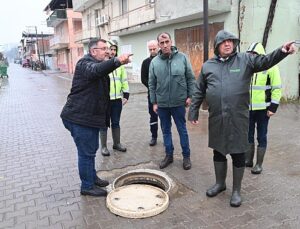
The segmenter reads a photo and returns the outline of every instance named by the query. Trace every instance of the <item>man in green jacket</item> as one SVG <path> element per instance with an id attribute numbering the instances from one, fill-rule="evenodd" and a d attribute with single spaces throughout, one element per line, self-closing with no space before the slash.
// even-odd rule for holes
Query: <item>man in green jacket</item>
<path id="1" fill-rule="evenodd" d="M 215 170 L 216 184 L 207 190 L 206 195 L 209 197 L 213 197 L 226 189 L 227 160 L 225 155 L 230 154 L 232 158 L 233 168 L 233 185 L 230 203 L 231 207 L 239 207 L 242 202 L 240 193 L 242 180 L 245 167 L 245 153 L 248 147 L 249 102 L 249 86 L 253 73 L 266 70 L 275 65 L 287 56 L 295 52 L 295 48 L 292 41 L 286 44 L 267 55 L 255 55 L 248 53 L 237 53 L 236 49 L 240 41 L 237 37 L 226 31 L 222 30 L 217 33 L 214 43 L 214 50 L 215 56 L 203 64 L 200 75 L 196 83 L 195 92 L 193 95 L 192 102 L 189 112 L 189 119 L 193 125 L 198 123 L 199 109 L 204 98 L 206 98 L 209 108 L 209 147 L 213 149 L 214 154 L 213 158 Z"/>
<path id="2" fill-rule="evenodd" d="M 253 160 L 255 148 L 254 138 L 255 132 L 255 127 L 256 125 L 258 145 L 256 153 L 257 155 L 256 165 L 251 169 L 251 173 L 256 174 L 260 174 L 262 171 L 262 165 L 267 146 L 267 134 L 268 128 L 269 118 L 276 113 L 280 100 L 282 94 L 281 89 L 282 88 L 280 74 L 277 64 L 271 68 L 265 71 L 260 72 L 256 73 L 252 76 L 250 87 L 249 125 L 248 140 L 250 144 L 249 149 L 246 153 L 246 167 L 253 167 Z M 254 54 L 265 55 L 265 50 L 261 43 L 255 43 L 251 44 L 247 52 Z"/>
<path id="3" fill-rule="evenodd" d="M 152 102 L 154 112 L 157 112 L 161 122 L 161 126 L 162 130 L 166 156 L 160 164 L 160 169 L 163 169 L 173 162 L 173 154 L 174 148 L 172 140 L 171 127 L 171 116 L 174 120 L 180 137 L 180 141 L 183 157 L 183 168 L 187 170 L 191 169 L 190 152 L 189 140 L 186 125 L 185 113 L 186 113 L 185 107 L 190 105 L 194 86 L 194 75 L 189 60 L 183 53 L 179 52 L 175 46 L 172 46 L 172 42 L 170 34 L 164 32 L 159 34 L 157 38 L 160 50 L 157 56 L 151 61 L 149 69 L 149 89 L 151 104 Z"/>

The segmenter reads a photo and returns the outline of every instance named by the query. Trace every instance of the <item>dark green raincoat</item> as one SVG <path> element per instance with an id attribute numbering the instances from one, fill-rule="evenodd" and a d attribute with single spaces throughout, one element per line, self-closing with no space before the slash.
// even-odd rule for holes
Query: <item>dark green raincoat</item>
<path id="1" fill-rule="evenodd" d="M 240 41 L 234 35 L 222 30 L 216 36 L 214 44 L 214 49 L 215 57 L 209 60 L 203 64 L 200 75 L 196 83 L 195 91 L 192 98 L 192 102 L 188 116 L 189 121 L 198 120 L 199 108 L 204 98 L 206 98 L 209 108 L 209 142 L 208 146 L 218 151 L 224 155 L 229 154 L 245 153 L 248 143 L 249 104 L 249 89 L 251 77 L 253 73 L 262 71 L 267 69 L 278 63 L 288 55 L 282 52 L 280 47 L 268 55 L 258 55 L 247 53 L 237 53 L 236 48 Z M 234 43 L 234 52 L 225 60 L 221 60 L 218 54 L 218 47 L 223 41 L 231 39 Z"/>

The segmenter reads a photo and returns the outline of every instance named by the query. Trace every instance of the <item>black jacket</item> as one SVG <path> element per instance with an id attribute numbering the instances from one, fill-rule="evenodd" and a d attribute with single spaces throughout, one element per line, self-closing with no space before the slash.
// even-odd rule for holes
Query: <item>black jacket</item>
<path id="1" fill-rule="evenodd" d="M 110 99 L 109 92 L 109 79 L 108 74 L 121 65 L 119 61 L 115 58 L 105 61 L 99 61 L 92 57 L 91 55 L 87 54 L 77 62 L 73 80 L 71 90 L 61 114 L 61 118 L 83 126 L 99 128 L 104 128 L 109 126 L 109 103 Z"/>
<path id="2" fill-rule="evenodd" d="M 149 67 L 152 60 L 155 56 L 151 56 L 149 57 L 142 62 L 141 73 L 141 80 L 144 85 L 148 88 L 149 72 Z"/>

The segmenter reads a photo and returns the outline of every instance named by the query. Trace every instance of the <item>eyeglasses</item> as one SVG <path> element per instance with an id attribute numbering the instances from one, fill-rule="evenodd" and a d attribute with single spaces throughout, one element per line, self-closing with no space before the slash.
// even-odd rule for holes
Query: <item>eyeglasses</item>
<path id="1" fill-rule="evenodd" d="M 100 47 L 102 48 L 98 47 L 100 48 L 92 48 L 95 49 L 99 49 L 103 51 L 106 51 L 110 49 L 107 47 Z"/>

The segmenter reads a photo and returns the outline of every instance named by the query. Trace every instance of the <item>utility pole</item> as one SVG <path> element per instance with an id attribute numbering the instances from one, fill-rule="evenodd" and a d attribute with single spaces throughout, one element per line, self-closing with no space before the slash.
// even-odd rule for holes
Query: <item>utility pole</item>
<path id="1" fill-rule="evenodd" d="M 38 41 L 37 28 L 37 26 L 35 26 L 36 37 L 37 51 L 39 61 L 40 63 L 40 55 Z"/>
<path id="2" fill-rule="evenodd" d="M 43 32 L 41 32 L 42 46 L 43 56 L 45 69 L 46 69 L 46 65 L 45 56 L 44 43 L 43 36 Z M 42 70 L 44 70 L 43 68 Z"/>

